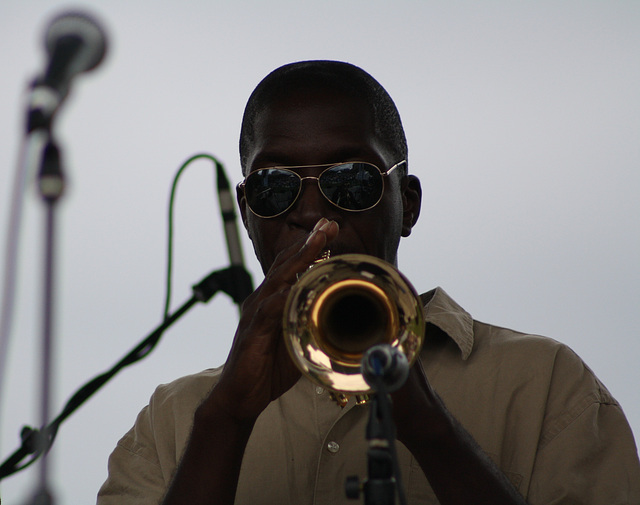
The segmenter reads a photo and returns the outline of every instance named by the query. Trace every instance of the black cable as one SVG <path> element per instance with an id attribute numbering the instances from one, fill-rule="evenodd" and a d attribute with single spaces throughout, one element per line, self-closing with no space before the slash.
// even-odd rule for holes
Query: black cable
<path id="1" fill-rule="evenodd" d="M 22 446 L 11 455 L 0 467 L 0 479 L 21 471 L 29 466 L 50 449 L 54 442 L 60 425 L 64 421 L 122 369 L 139 361 L 149 355 L 156 346 L 165 330 L 187 311 L 193 305 L 200 300 L 195 295 L 173 314 L 166 319 L 163 323 L 109 370 L 95 377 L 81 387 L 68 401 L 59 415 L 45 427 L 39 430 L 26 426 L 21 431 Z M 21 461 L 29 455 L 33 456 L 24 465 L 17 466 Z M 41 441 L 44 436 L 45 442 Z"/>

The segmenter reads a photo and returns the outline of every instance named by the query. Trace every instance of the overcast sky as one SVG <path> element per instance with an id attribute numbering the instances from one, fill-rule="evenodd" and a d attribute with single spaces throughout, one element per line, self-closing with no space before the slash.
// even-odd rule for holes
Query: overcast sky
<path id="1" fill-rule="evenodd" d="M 395 98 L 406 127 L 410 150 L 410 169 L 422 179 L 424 194 L 423 214 L 411 237 L 401 243 L 400 268 L 421 292 L 440 285 L 479 320 L 556 338 L 575 349 L 623 405 L 636 436 L 640 434 L 639 354 L 640 300 L 640 2 L 630 1 L 347 1 L 189 1 L 95 0 L 75 3 L 98 15 L 109 31 L 109 53 L 101 68 L 77 79 L 56 127 L 70 184 L 59 213 L 54 404 L 56 414 L 78 385 L 109 367 L 161 321 L 164 299 L 167 198 L 175 171 L 191 155 L 205 151 L 221 159 L 233 183 L 240 182 L 237 141 L 242 109 L 251 90 L 264 75 L 281 64 L 304 59 L 338 59 L 358 64 L 373 74 Z M 131 425 L 157 384 L 224 362 L 238 317 L 234 305 L 223 295 L 195 308 L 165 335 L 158 349 L 145 361 L 124 372 L 63 425 L 51 455 L 57 504 L 91 503 L 106 474 L 106 460 L 116 441 Z M 1 460 L 18 447 L 20 426 L 37 423 L 43 209 L 31 188 L 25 202 L 15 321 L 0 412 Z M 0 239 L 4 253 L 9 197 L 21 137 L 25 85 L 45 65 L 42 39 L 47 21 L 66 6 L 50 0 L 3 0 L 0 9 Z M 177 195 L 173 309 L 191 296 L 190 286 L 228 263 L 209 161 L 197 161 L 183 175 Z M 27 499 L 38 475 L 34 467 L 2 482 L 2 497 L 8 505 Z M 256 285 L 262 276 L 247 239 L 243 248 Z"/>

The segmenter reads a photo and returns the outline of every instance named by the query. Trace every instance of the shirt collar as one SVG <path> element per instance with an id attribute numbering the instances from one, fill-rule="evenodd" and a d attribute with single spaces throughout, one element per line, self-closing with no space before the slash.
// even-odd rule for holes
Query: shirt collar
<path id="1" fill-rule="evenodd" d="M 466 360 L 471 354 L 474 342 L 473 321 L 472 316 L 459 305 L 441 288 L 437 288 L 421 295 L 424 306 L 425 323 L 430 323 L 436 326 L 446 333 L 457 345 L 460 349 L 462 354 L 462 359 Z"/>

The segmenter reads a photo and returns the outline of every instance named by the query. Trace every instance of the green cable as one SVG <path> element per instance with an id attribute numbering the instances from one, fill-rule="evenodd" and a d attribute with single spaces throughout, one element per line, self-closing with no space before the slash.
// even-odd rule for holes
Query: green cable
<path id="1" fill-rule="evenodd" d="M 202 153 L 189 157 L 178 170 L 174 178 L 171 191 L 169 203 L 168 223 L 167 266 L 166 289 L 166 297 L 163 318 L 165 322 L 169 316 L 170 305 L 171 299 L 172 281 L 173 251 L 173 211 L 177 184 L 180 176 L 190 163 L 198 159 L 205 158 L 217 164 L 216 158 L 209 154 Z"/>

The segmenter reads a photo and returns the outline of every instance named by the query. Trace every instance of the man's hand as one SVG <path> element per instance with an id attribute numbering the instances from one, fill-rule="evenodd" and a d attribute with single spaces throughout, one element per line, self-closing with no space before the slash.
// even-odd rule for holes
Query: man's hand
<path id="1" fill-rule="evenodd" d="M 283 337 L 282 321 L 284 308 L 291 287 L 296 283 L 298 275 L 305 271 L 338 234 L 338 224 L 323 218 L 306 238 L 293 244 L 278 255 L 261 285 L 244 301 L 242 314 L 230 353 L 219 382 L 212 392 L 210 398 L 217 408 L 221 408 L 240 422 L 257 418 L 267 405 L 292 387 L 301 375 L 289 357 Z"/>
<path id="2" fill-rule="evenodd" d="M 267 406 L 293 386 L 300 375 L 289 357 L 283 337 L 282 320 L 285 303 L 291 287 L 297 280 L 297 275 L 305 271 L 338 234 L 338 223 L 322 218 L 310 234 L 282 251 L 277 257 L 259 288 L 245 300 L 241 317 L 231 350 L 219 381 L 195 413 L 192 433 L 184 454 L 164 501 L 164 505 L 233 504 L 243 454 L 256 419 Z"/>

